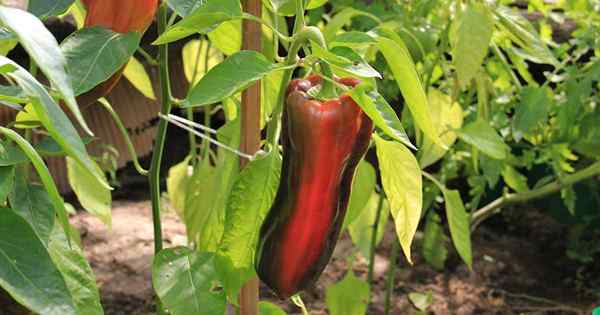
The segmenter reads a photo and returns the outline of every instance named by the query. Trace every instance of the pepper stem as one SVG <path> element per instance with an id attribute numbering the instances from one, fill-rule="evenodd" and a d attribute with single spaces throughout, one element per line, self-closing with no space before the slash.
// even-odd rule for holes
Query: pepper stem
<path id="1" fill-rule="evenodd" d="M 335 85 L 333 81 L 334 79 L 333 73 L 329 64 L 323 61 L 319 63 L 321 69 L 321 73 L 323 77 L 332 79 L 330 80 L 324 78 L 321 82 L 321 90 L 318 96 L 319 99 L 333 99 L 339 96 Z"/>

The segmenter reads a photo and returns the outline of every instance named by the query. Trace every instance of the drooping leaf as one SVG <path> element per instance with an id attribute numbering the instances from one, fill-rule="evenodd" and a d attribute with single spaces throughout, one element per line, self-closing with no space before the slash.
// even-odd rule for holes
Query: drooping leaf
<path id="1" fill-rule="evenodd" d="M 477 74 L 488 51 L 493 32 L 494 22 L 490 13 L 486 5 L 477 2 L 473 2 L 466 5 L 466 7 L 459 13 L 457 18 L 452 22 L 451 33 L 452 55 L 454 64 L 456 68 L 459 83 L 462 88 L 466 88 L 469 84 L 472 78 Z"/>
<path id="2" fill-rule="evenodd" d="M 352 98 L 363 110 L 371 119 L 376 127 L 382 130 L 386 134 L 394 139 L 403 143 L 411 148 L 416 149 L 411 142 L 395 112 L 389 104 L 378 92 L 367 85 L 360 85 L 348 93 Z"/>
<path id="3" fill-rule="evenodd" d="M 199 252 L 183 247 L 177 247 L 164 250 L 158 253 L 154 259 L 152 271 L 154 289 L 166 309 L 173 315 L 205 315 L 224 314 L 226 305 L 226 295 L 219 286 L 217 275 L 214 268 L 213 253 Z"/>
<path id="4" fill-rule="evenodd" d="M 146 97 L 152 100 L 156 100 L 156 96 L 154 90 L 150 77 L 143 64 L 134 57 L 130 57 L 129 61 L 125 67 L 123 74 L 132 85 Z"/>
<path id="5" fill-rule="evenodd" d="M 370 291 L 369 284 L 355 276 L 352 271 L 349 271 L 341 281 L 328 287 L 326 291 L 326 302 L 330 315 L 365 315 Z"/>
<path id="6" fill-rule="evenodd" d="M 25 11 L 0 5 L 0 21 L 15 34 L 16 34 L 21 44 L 55 88 L 61 93 L 66 105 L 73 114 L 78 122 L 84 129 L 87 133 L 92 134 L 87 125 L 75 100 L 75 96 L 67 70 L 68 62 L 61 51 L 55 38 L 39 19 Z M 9 62 L 2 61 L 3 66 Z"/>
<path id="7" fill-rule="evenodd" d="M 69 75 L 76 95 L 82 94 L 92 89 L 101 83 L 107 80 L 114 74 L 126 65 L 130 58 L 138 47 L 140 39 L 140 34 L 136 32 L 132 32 L 124 34 L 116 33 L 108 29 L 100 27 L 88 27 L 80 30 L 69 36 L 61 45 L 61 49 L 67 60 L 68 64 Z"/>
<path id="8" fill-rule="evenodd" d="M 243 90 L 258 80 L 277 69 L 276 65 L 270 62 L 260 53 L 253 51 L 240 51 L 213 68 L 191 89 L 182 107 L 191 107 L 212 104 L 218 102 Z"/>
<path id="9" fill-rule="evenodd" d="M 195 9 L 181 20 L 167 29 L 154 43 L 156 45 L 164 44 L 179 40 L 195 33 L 207 33 L 213 30 L 222 23 L 242 16 L 242 9 L 239 0 L 206 0 L 200 2 L 200 5 L 194 4 Z"/>
<path id="10" fill-rule="evenodd" d="M 472 252 L 470 228 L 470 216 L 466 211 L 459 193 L 457 190 L 442 189 L 446 206 L 446 211 L 452 239 L 455 247 L 459 255 L 467 265 L 470 268 L 472 268 Z"/>
<path id="11" fill-rule="evenodd" d="M 472 145 L 485 154 L 495 159 L 503 160 L 507 157 L 509 149 L 500 136 L 489 124 L 489 123 L 483 120 L 478 120 L 465 126 L 461 129 L 456 131 L 459 138 L 467 143 Z"/>
<path id="12" fill-rule="evenodd" d="M 35 313 L 49 315 L 78 315 L 73 299 L 62 275 L 45 247 L 27 221 L 10 209 L 0 208 L 0 286 L 17 301 Z"/>
<path id="13" fill-rule="evenodd" d="M 422 184 L 421 170 L 417 161 L 413 154 L 402 144 L 395 142 L 387 141 L 375 135 L 375 140 L 381 175 L 384 190 L 390 203 L 391 213 L 394 218 L 397 235 L 407 260 L 412 263 L 410 248 L 421 216 L 423 195 Z"/>
<path id="14" fill-rule="evenodd" d="M 281 168 L 281 158 L 278 152 L 272 151 L 267 155 L 252 161 L 242 170 L 233 186 L 230 196 L 227 201 L 225 227 L 222 240 L 216 255 L 216 269 L 228 295 L 234 302 L 237 298 L 238 292 L 245 282 L 255 275 L 254 266 L 255 249 L 258 241 L 261 225 L 271 206 L 278 188 Z"/>
<path id="15" fill-rule="evenodd" d="M 367 12 L 348 7 L 349 8 L 345 8 L 333 16 L 333 17 L 327 24 L 323 32 L 323 34 L 327 42 L 329 42 L 333 40 L 338 32 L 355 17 L 362 16 L 366 16 L 376 21 L 380 21 L 377 17 Z M 292 0 L 287 1 L 293 1 Z"/>
<path id="16" fill-rule="evenodd" d="M 103 186 L 99 184 L 99 182 L 93 178 L 91 174 L 82 168 L 80 164 L 70 157 L 67 157 L 66 160 L 68 180 L 70 185 L 82 206 L 87 211 L 99 219 L 110 228 L 112 224 L 111 206 L 112 200 L 111 191 Z M 100 167 L 96 164 L 97 172 L 103 175 L 103 180 L 107 180 L 106 179 Z"/>
<path id="17" fill-rule="evenodd" d="M 430 138 L 435 143 L 443 146 L 438 134 L 436 127 L 432 121 L 427 98 L 414 63 L 406 47 L 399 36 L 385 29 L 380 29 L 378 33 L 373 33 L 377 40 L 379 49 L 385 58 L 389 67 L 410 111 L 415 124 L 422 130 L 425 136 Z"/>

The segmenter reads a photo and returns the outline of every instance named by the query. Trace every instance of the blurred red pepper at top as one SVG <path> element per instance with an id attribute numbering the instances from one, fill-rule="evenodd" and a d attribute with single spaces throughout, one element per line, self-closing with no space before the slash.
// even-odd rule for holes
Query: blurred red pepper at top
<path id="1" fill-rule="evenodd" d="M 98 26 L 107 28 L 119 33 L 138 32 L 145 32 L 153 20 L 159 4 L 159 0 L 81 0 L 86 7 L 87 13 L 84 26 L 87 27 Z M 101 83 L 93 89 L 77 97 L 79 105 L 83 106 L 91 104 L 100 98 L 108 94 L 118 82 L 124 69 L 124 67 L 107 80 Z"/>

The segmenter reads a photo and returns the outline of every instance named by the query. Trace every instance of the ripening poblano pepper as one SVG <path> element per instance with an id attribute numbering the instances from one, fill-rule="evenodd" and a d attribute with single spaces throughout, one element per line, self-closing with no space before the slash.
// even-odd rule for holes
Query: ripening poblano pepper
<path id="1" fill-rule="evenodd" d="M 374 124 L 349 95 L 343 94 L 338 98 L 321 101 L 313 98 L 306 92 L 321 83 L 321 76 L 312 76 L 291 81 L 288 88 L 282 123 L 283 165 L 280 184 L 275 200 L 261 228 L 256 263 L 258 276 L 283 299 L 306 288 L 315 282 L 329 261 L 338 238 L 347 208 L 354 174 L 356 167 L 368 149 Z M 360 83 L 356 78 L 337 79 L 340 84 L 352 87 Z"/>

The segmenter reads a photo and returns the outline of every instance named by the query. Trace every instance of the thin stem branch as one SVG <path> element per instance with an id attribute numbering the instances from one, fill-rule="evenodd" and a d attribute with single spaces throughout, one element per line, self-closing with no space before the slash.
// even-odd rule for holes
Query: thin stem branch
<path id="1" fill-rule="evenodd" d="M 149 176 L 149 181 L 152 204 L 152 214 L 154 233 L 154 247 L 155 253 L 161 252 L 163 246 L 161 216 L 160 191 L 160 173 L 164 147 L 166 141 L 167 121 L 163 120 L 159 120 L 158 127 L 153 153 Z M 171 110 L 171 97 L 169 71 L 168 44 L 163 44 L 159 46 L 159 72 L 161 91 L 161 114 L 168 115 Z M 157 20 L 158 24 L 159 34 L 163 34 L 167 26 L 167 5 L 164 1 L 159 8 Z M 163 313 L 159 305 L 158 313 Z"/>
<path id="2" fill-rule="evenodd" d="M 114 110 L 110 104 L 105 98 L 100 98 L 99 102 L 109 113 L 113 119 L 121 133 L 125 141 L 131 158 L 134 164 L 135 168 L 140 175 L 146 176 L 148 175 L 148 171 L 142 167 L 139 161 L 137 153 L 129 135 L 122 121 L 119 116 Z"/>
<path id="3" fill-rule="evenodd" d="M 242 16 L 242 20 L 243 19 L 254 21 L 269 28 L 279 39 L 285 42 L 291 42 L 292 38 L 283 34 L 274 26 L 269 23 L 263 19 L 248 13 L 244 13 Z"/>
<path id="4" fill-rule="evenodd" d="M 372 287 L 373 283 L 374 264 L 375 258 L 375 252 L 377 241 L 377 234 L 379 227 L 379 222 L 385 198 L 384 194 L 380 194 L 380 198 L 378 204 L 375 220 L 373 224 L 371 239 L 370 250 L 369 255 L 368 278 L 368 282 Z"/>
<path id="5" fill-rule="evenodd" d="M 471 219 L 471 230 L 475 230 L 480 223 L 494 214 L 500 211 L 501 208 L 511 204 L 527 202 L 528 201 L 541 198 L 553 193 L 559 192 L 561 188 L 571 185 L 594 176 L 600 174 L 600 162 L 597 162 L 575 173 L 545 185 L 539 188 L 519 193 L 508 194 L 497 199 L 483 207 L 473 212 Z"/>
<path id="6" fill-rule="evenodd" d="M 398 240 L 394 239 L 392 245 L 390 261 L 390 267 L 388 271 L 387 278 L 387 283 L 385 299 L 385 307 L 384 314 L 389 315 L 391 308 L 391 300 L 394 288 L 395 279 L 396 263 L 397 258 L 399 249 L 399 245 Z"/>

